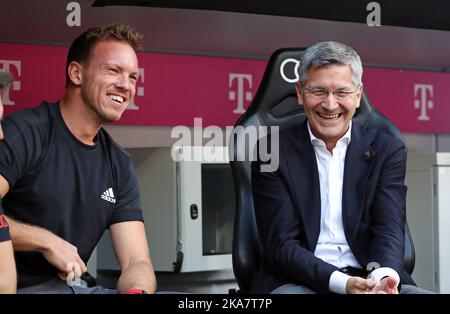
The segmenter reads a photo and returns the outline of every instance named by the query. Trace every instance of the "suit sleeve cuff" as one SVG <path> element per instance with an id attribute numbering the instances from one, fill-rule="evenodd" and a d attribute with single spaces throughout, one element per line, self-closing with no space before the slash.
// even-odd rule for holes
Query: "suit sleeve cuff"
<path id="1" fill-rule="evenodd" d="M 339 271 L 335 271 L 331 274 L 329 282 L 329 288 L 332 292 L 340 294 L 347 294 L 346 288 L 348 279 L 350 278 L 350 276 Z"/>
<path id="2" fill-rule="evenodd" d="M 400 279 L 398 274 L 394 269 L 387 267 L 380 267 L 371 272 L 368 276 L 367 279 L 373 278 L 375 281 L 377 283 L 385 277 L 391 277 L 395 278 L 397 283 L 397 288 L 401 280 Z"/>

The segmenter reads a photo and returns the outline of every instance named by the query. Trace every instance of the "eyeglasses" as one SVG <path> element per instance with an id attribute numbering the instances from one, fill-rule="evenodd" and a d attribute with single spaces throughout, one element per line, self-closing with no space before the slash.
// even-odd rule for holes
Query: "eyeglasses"
<path id="1" fill-rule="evenodd" d="M 303 85 L 303 89 L 307 90 L 308 92 L 314 96 L 319 98 L 323 98 L 328 97 L 329 93 L 333 94 L 333 95 L 335 99 L 339 99 L 341 100 L 356 92 L 357 90 L 352 91 L 345 89 L 332 90 L 328 90 L 323 88 L 311 88 L 304 86 Z"/>

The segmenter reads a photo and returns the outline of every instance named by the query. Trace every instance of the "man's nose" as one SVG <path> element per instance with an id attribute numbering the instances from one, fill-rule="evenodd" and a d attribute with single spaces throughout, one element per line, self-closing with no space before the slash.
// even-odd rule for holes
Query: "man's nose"
<path id="1" fill-rule="evenodd" d="M 125 74 L 122 75 L 121 74 L 118 80 L 117 80 L 115 85 L 119 88 L 125 90 L 129 90 L 131 86 L 130 78 Z"/>
<path id="2" fill-rule="evenodd" d="M 339 105 L 336 99 L 334 94 L 332 92 L 328 92 L 328 94 L 324 100 L 323 103 L 324 107 L 330 110 L 332 110 L 338 107 L 339 107 Z"/>

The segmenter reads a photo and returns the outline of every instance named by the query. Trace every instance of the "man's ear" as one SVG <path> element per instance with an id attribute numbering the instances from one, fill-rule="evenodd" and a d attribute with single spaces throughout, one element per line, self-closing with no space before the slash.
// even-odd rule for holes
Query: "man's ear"
<path id="1" fill-rule="evenodd" d="M 295 83 L 295 87 L 297 96 L 297 101 L 299 106 L 303 106 L 303 89 L 301 84 L 299 81 Z"/>
<path id="2" fill-rule="evenodd" d="M 356 94 L 357 92 L 357 103 L 356 108 L 359 108 L 360 106 L 360 102 L 362 97 L 363 89 L 363 83 L 361 83 L 358 88 Z"/>
<path id="3" fill-rule="evenodd" d="M 72 61 L 69 65 L 67 71 L 68 71 L 68 75 L 72 84 L 76 85 L 77 86 L 81 85 L 82 81 L 82 74 L 83 68 L 81 64 L 75 61 Z"/>

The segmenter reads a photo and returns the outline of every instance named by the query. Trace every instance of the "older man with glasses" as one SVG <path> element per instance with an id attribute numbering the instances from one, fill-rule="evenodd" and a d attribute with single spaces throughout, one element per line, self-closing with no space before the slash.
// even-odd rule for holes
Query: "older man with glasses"
<path id="1" fill-rule="evenodd" d="M 376 130 L 365 130 L 351 121 L 359 107 L 363 88 L 361 59 L 350 46 L 335 42 L 320 42 L 306 49 L 300 58 L 299 77 L 296 87 L 298 103 L 304 109 L 307 119 L 304 123 L 283 130 L 279 136 L 279 169 L 273 173 L 260 171 L 262 160 L 252 163 L 252 186 L 256 219 L 264 253 L 264 260 L 256 271 L 251 291 L 255 293 L 385 293 L 389 294 L 406 293 L 428 293 L 416 286 L 403 266 L 406 187 L 404 183 L 406 164 L 406 150 L 401 141 Z"/>

